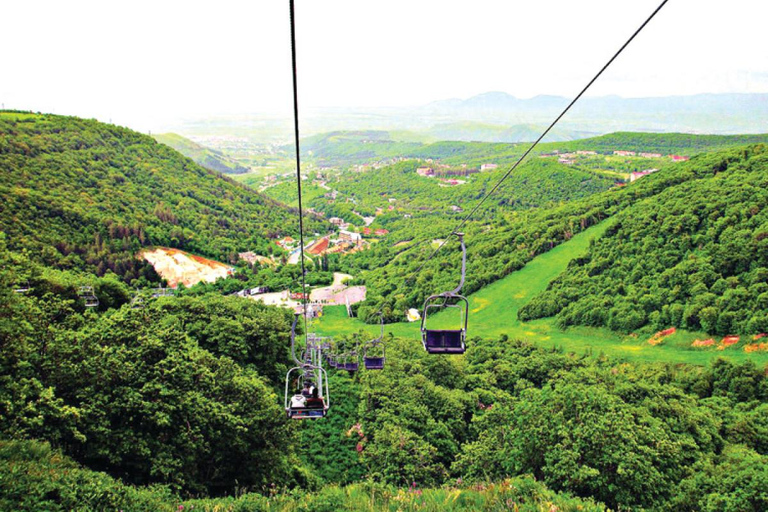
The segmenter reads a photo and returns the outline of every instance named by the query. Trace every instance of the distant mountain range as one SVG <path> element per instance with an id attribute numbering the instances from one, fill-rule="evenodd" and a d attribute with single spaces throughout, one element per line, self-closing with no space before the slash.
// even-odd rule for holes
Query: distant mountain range
<path id="1" fill-rule="evenodd" d="M 558 96 L 538 96 L 523 100 L 503 92 L 489 92 L 465 99 L 448 99 L 414 107 L 308 109 L 302 112 L 301 129 L 304 136 L 335 131 L 362 130 L 407 131 L 419 141 L 450 140 L 497 142 L 521 142 L 534 140 L 572 99 Z M 582 98 L 560 122 L 547 140 L 554 141 L 570 140 L 619 131 L 700 133 L 721 134 L 768 133 L 768 94 L 698 94 L 700 95 L 638 98 L 611 96 Z M 261 142 L 260 135 L 253 131 L 254 124 L 273 141 L 290 142 L 290 124 L 287 119 L 268 119 L 257 114 L 247 115 L 218 116 L 213 120 L 191 120 L 176 128 L 176 132 L 188 135 L 203 135 L 210 132 L 236 134 Z"/>
<path id="2" fill-rule="evenodd" d="M 580 132 L 603 133 L 614 130 L 667 131 L 707 133 L 768 133 L 768 94 L 700 94 L 691 96 L 676 96 L 649 98 L 622 98 L 617 96 L 591 97 L 582 98 L 563 119 L 559 127 Z M 418 108 L 414 114 L 428 118 L 446 118 L 506 125 L 516 125 L 530 123 L 539 124 L 551 122 L 571 102 L 569 98 L 554 96 L 538 96 L 528 99 L 520 99 L 502 92 L 489 92 L 466 99 L 452 99 L 434 102 Z"/>

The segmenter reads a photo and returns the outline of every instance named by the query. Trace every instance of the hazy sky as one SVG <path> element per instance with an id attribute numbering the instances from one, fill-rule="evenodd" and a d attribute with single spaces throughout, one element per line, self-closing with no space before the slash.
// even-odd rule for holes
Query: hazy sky
<path id="1" fill-rule="evenodd" d="M 183 117 L 220 113 L 286 112 L 292 108 L 288 0 L 208 1 L 66 1 L 4 0 L 0 6 L 0 47 L 4 48 L 0 79 L 0 102 L 6 107 L 94 117 L 146 130 Z M 503 91 L 525 99 L 542 93 L 573 97 L 661 0 L 436 0 L 296 0 L 300 106 L 406 106 L 455 97 L 464 98 L 487 91 Z M 764 24 L 768 18 L 768 2 L 761 0 L 671 0 L 591 91 L 590 95 L 652 96 L 712 92 L 768 92 L 768 56 Z"/>

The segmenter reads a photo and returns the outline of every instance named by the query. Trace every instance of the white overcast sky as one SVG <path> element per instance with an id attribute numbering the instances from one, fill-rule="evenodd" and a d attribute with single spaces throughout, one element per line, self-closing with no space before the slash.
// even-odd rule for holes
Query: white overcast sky
<path id="1" fill-rule="evenodd" d="M 183 117 L 225 113 L 287 112 L 292 108 L 288 0 L 208 1 L 3 0 L 0 4 L 0 47 L 3 55 L 0 76 L 0 101 L 5 107 L 90 117 L 148 130 Z M 661 0 L 296 0 L 300 107 L 361 107 L 418 105 L 445 98 L 465 98 L 488 91 L 503 91 L 524 99 L 543 93 L 573 97 L 651 12 Z M 768 19 L 768 0 L 671 0 L 588 94 L 636 97 L 721 92 L 768 92 L 768 56 L 765 24 Z"/>

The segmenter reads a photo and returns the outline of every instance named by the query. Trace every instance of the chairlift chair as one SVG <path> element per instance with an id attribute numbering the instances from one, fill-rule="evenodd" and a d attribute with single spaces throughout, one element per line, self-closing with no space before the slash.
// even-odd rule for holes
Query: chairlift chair
<path id="1" fill-rule="evenodd" d="M 169 297 L 175 295 L 175 290 L 172 288 L 159 287 L 161 288 L 154 289 L 152 294 L 152 298 Z"/>
<path id="2" fill-rule="evenodd" d="M 24 294 L 28 293 L 31 289 L 30 285 L 28 280 L 24 281 L 26 282 L 20 283 L 14 288 L 14 292 L 20 294 Z"/>
<path id="3" fill-rule="evenodd" d="M 385 362 L 385 348 L 383 344 L 383 331 L 384 329 L 383 314 L 380 313 L 380 318 L 381 332 L 379 337 L 366 343 L 363 349 L 363 354 L 364 366 L 366 370 L 382 370 Z M 377 347 L 381 347 L 379 352 Z M 377 355 L 371 355 L 375 353 Z"/>
<path id="4" fill-rule="evenodd" d="M 464 242 L 463 233 L 455 233 L 461 243 L 462 253 L 461 279 L 458 287 L 453 290 L 430 296 L 425 300 L 421 323 L 422 342 L 426 352 L 433 354 L 461 354 L 465 352 L 465 346 L 469 308 L 468 300 L 460 294 L 465 280 L 466 266 L 466 247 Z M 458 329 L 431 329 L 426 325 L 431 309 L 433 317 L 438 311 L 459 308 L 461 319 Z"/>
<path id="5" fill-rule="evenodd" d="M 327 373 L 322 367 L 305 364 L 290 369 L 286 375 L 285 392 L 285 409 L 288 419 L 318 419 L 326 416 L 329 409 L 330 402 L 328 390 L 328 380 Z M 325 388 L 325 395 L 318 394 L 316 398 L 304 396 L 300 393 L 291 393 L 291 384 L 294 380 L 298 382 L 310 382 L 316 389 Z"/>
<path id="6" fill-rule="evenodd" d="M 79 289 L 79 296 L 84 302 L 85 307 L 90 308 L 99 306 L 99 299 L 95 294 L 92 286 L 81 286 Z"/>
<path id="7" fill-rule="evenodd" d="M 341 365 L 341 369 L 347 370 L 351 374 L 359 370 L 359 366 L 358 355 L 356 351 L 352 351 L 343 355 L 342 358 L 344 362 Z"/>
<path id="8" fill-rule="evenodd" d="M 291 330 L 291 354 L 297 366 L 287 371 L 285 385 L 284 408 L 289 419 L 316 419 L 325 417 L 329 409 L 330 401 L 327 372 L 322 367 L 307 361 L 302 362 L 297 359 L 295 348 L 295 335 L 298 313 L 294 318 Z M 303 383 L 310 382 L 317 391 L 317 397 L 307 397 L 300 393 L 290 394 L 290 385 L 293 380 Z"/>

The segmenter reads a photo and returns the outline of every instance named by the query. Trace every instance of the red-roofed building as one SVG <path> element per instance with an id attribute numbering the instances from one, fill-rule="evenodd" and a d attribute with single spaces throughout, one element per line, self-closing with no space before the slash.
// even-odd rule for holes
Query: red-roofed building
<path id="1" fill-rule="evenodd" d="M 329 245 L 329 241 L 328 237 L 323 237 L 312 244 L 307 248 L 307 252 L 313 255 L 320 255 L 327 251 Z"/>
<path id="2" fill-rule="evenodd" d="M 366 235 L 370 235 L 372 231 L 371 228 L 367 227 L 364 227 L 362 230 L 363 234 Z"/>
<path id="3" fill-rule="evenodd" d="M 383 236 L 388 234 L 389 232 L 388 230 L 384 229 L 377 229 L 374 233 L 378 236 Z"/>

